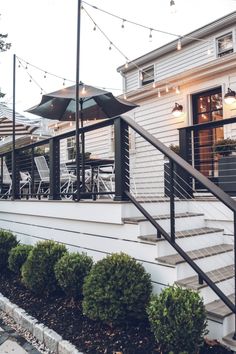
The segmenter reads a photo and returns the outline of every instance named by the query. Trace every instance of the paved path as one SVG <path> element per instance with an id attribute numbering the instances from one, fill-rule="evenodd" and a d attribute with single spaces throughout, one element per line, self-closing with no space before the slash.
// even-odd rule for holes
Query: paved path
<path id="1" fill-rule="evenodd" d="M 41 353 L 22 337 L 14 330 L 8 326 L 6 325 L 0 320 L 0 354 L 39 354 Z"/>

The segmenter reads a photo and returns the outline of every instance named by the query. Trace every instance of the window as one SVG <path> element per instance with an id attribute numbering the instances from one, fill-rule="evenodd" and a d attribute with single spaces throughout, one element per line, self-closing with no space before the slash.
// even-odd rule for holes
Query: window
<path id="1" fill-rule="evenodd" d="M 217 43 L 217 55 L 218 57 L 222 57 L 223 56 L 231 53 L 234 51 L 233 44 L 233 34 L 234 33 L 230 32 L 216 39 Z"/>
<path id="2" fill-rule="evenodd" d="M 71 137 L 67 139 L 67 158 L 68 160 L 72 160 L 75 159 L 76 153 L 76 148 L 75 137 Z"/>
<path id="3" fill-rule="evenodd" d="M 154 65 L 152 65 L 150 66 L 145 68 L 140 71 L 140 78 L 141 86 L 147 85 L 148 84 L 154 82 Z"/>

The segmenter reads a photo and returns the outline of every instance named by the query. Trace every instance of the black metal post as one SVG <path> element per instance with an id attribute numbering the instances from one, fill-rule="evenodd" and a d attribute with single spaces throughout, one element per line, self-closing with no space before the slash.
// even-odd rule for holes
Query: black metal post
<path id="1" fill-rule="evenodd" d="M 81 164 L 82 184 L 82 191 L 84 194 L 85 190 L 85 136 L 83 131 L 81 134 L 81 154 L 80 158 Z M 84 99 L 80 98 L 80 116 L 81 128 L 83 128 L 83 100 Z"/>
<path id="2" fill-rule="evenodd" d="M 49 143 L 50 153 L 49 152 L 50 172 L 50 192 L 49 199 L 52 200 L 59 200 L 61 199 L 60 194 L 60 144 L 59 139 L 52 138 Z"/>
<path id="3" fill-rule="evenodd" d="M 76 172 L 77 176 L 76 187 L 77 188 L 76 193 L 76 200 L 79 201 L 80 199 L 80 160 L 79 162 L 80 151 L 79 140 L 80 142 L 79 135 L 79 81 L 80 51 L 80 35 L 81 15 L 81 0 L 78 0 L 77 21 L 77 41 L 76 62 L 76 108 L 75 112 L 76 130 Z"/>
<path id="4" fill-rule="evenodd" d="M 174 242 L 175 242 L 175 195 L 174 176 L 174 164 L 172 160 L 170 160 L 170 199 L 170 227 L 171 241 Z"/>
<path id="5" fill-rule="evenodd" d="M 2 195 L 3 191 L 3 158 L 4 158 L 2 155 L 1 160 L 1 168 L 0 166 L 1 170 L 1 183 L 0 188 L 1 192 L 0 192 Z"/>
<path id="6" fill-rule="evenodd" d="M 234 212 L 234 288 L 235 296 L 234 303 L 235 307 L 234 318 L 235 327 L 233 337 L 234 340 L 236 340 L 236 212 Z"/>
<path id="7" fill-rule="evenodd" d="M 36 196 L 35 193 L 35 173 L 34 158 L 35 156 L 34 151 L 34 147 L 32 147 L 31 150 L 31 196 Z"/>
<path id="8" fill-rule="evenodd" d="M 180 156 L 186 161 L 191 164 L 190 158 L 191 146 L 191 131 L 187 129 L 183 128 L 179 129 L 179 138 Z M 182 188 L 181 189 L 181 194 L 186 198 L 190 198 L 193 196 L 193 192 L 191 186 L 191 180 L 190 176 L 187 172 L 180 168 L 178 168 L 179 182 Z"/>
<path id="9" fill-rule="evenodd" d="M 115 195 L 114 200 L 120 201 L 129 200 L 129 199 L 125 193 L 125 191 L 129 192 L 129 142 L 128 125 L 121 118 L 117 118 L 114 123 L 115 135 Z"/>
<path id="10" fill-rule="evenodd" d="M 17 176 L 16 161 L 15 141 L 15 112 L 16 92 L 16 56 L 14 53 L 13 58 L 13 113 L 12 122 L 13 126 L 12 133 L 12 179 L 12 200 L 18 199 L 20 198 L 20 194 L 19 177 Z"/>

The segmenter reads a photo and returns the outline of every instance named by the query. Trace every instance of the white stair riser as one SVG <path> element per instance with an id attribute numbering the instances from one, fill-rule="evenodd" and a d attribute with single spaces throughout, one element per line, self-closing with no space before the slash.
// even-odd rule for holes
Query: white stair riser
<path id="1" fill-rule="evenodd" d="M 194 216 L 189 217 L 175 218 L 175 230 L 178 231 L 182 231 L 188 229 L 193 229 L 198 228 L 205 227 L 204 220 L 203 216 Z M 139 223 L 140 227 L 140 235 L 146 235 L 155 234 L 156 230 L 149 221 L 143 221 Z M 165 231 L 169 233 L 170 231 L 170 219 L 162 219 L 160 220 L 156 220 L 156 221 Z"/>
<path id="2" fill-rule="evenodd" d="M 168 200 L 167 201 L 153 202 L 147 202 L 141 203 L 141 204 L 148 213 L 152 215 L 170 214 L 170 204 Z M 124 218 L 128 218 L 141 216 L 144 215 L 140 212 L 138 210 L 134 205 L 124 205 L 123 209 L 123 213 L 122 217 Z M 175 206 L 175 212 L 178 213 L 184 213 L 188 211 L 188 202 L 186 201 L 176 201 Z"/>
<path id="3" fill-rule="evenodd" d="M 204 247 L 207 247 L 217 245 L 222 243 L 223 239 L 222 232 L 214 232 L 216 233 L 211 233 L 192 236 L 178 238 L 176 239 L 176 243 L 185 251 L 189 251 Z M 157 253 L 158 257 L 166 256 L 174 253 L 174 249 L 166 240 L 157 242 Z"/>
<path id="4" fill-rule="evenodd" d="M 215 318 L 211 315 L 207 322 L 208 326 L 209 334 L 206 336 L 210 339 L 216 339 L 222 342 L 222 338 L 230 333 L 234 332 L 235 320 L 235 315 L 233 314 L 228 316 L 223 319 L 216 317 Z M 223 344 L 228 346 L 228 344 L 223 342 Z M 235 351 L 235 348 L 231 348 L 234 349 Z"/>
<path id="5" fill-rule="evenodd" d="M 233 260 L 233 251 L 229 251 L 231 252 L 226 252 L 208 257 L 201 258 L 194 261 L 201 269 L 205 272 L 230 265 L 232 264 Z M 185 262 L 181 263 L 176 266 L 177 270 L 177 280 L 181 279 L 195 275 L 196 275 L 195 271 Z"/>
<path id="6" fill-rule="evenodd" d="M 233 293 L 234 291 L 234 280 L 235 279 L 231 278 L 229 279 L 228 279 L 218 283 L 216 283 L 216 285 L 225 295 L 229 295 Z M 214 301 L 219 299 L 219 298 L 210 287 L 209 288 L 208 286 L 201 289 L 200 288 L 200 293 L 204 300 L 205 305 L 206 304 Z"/>

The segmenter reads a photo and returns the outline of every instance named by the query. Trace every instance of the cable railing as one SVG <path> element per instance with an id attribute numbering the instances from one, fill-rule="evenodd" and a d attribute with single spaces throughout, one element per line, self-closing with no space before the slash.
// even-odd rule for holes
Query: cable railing
<path id="1" fill-rule="evenodd" d="M 132 174 L 136 182 L 136 194 L 125 191 L 128 197 L 150 224 L 143 228 L 147 240 L 164 239 L 170 244 L 169 248 L 165 245 L 165 257 L 158 255 L 157 262 L 168 262 L 172 263 L 174 259 L 180 260 L 180 256 L 188 263 L 193 271 L 186 269 L 184 277 L 188 278 L 197 273 L 199 284 L 205 282 L 209 287 L 226 305 L 235 315 L 235 303 L 229 299 L 229 295 L 235 294 L 235 254 L 233 244 L 224 240 L 222 228 L 216 228 L 208 227 L 206 232 L 205 223 L 195 224 L 192 220 L 189 224 L 184 217 L 196 217 L 204 218 L 204 214 L 215 216 L 217 208 L 210 210 L 209 205 L 205 210 L 200 203 L 198 207 L 194 206 L 194 212 L 189 209 L 189 202 L 194 199 L 195 190 L 193 180 L 202 185 L 207 192 L 214 196 L 217 201 L 223 205 L 223 209 L 229 209 L 225 216 L 236 225 L 236 202 L 221 189 L 193 167 L 129 118 L 122 118 L 127 123 L 127 127 L 131 128 L 139 135 L 139 139 L 144 141 L 156 149 L 156 153 L 152 152 L 151 157 L 145 159 L 137 148 L 136 159 L 136 164 L 133 168 Z M 141 184 L 137 177 L 141 165 L 146 163 L 145 172 L 151 175 L 155 167 L 155 161 L 158 169 L 155 180 L 152 176 L 152 187 L 147 179 L 143 178 Z M 170 209 L 166 211 L 164 204 L 162 210 L 155 212 L 150 205 L 155 201 L 166 201 Z M 181 210 L 184 200 L 188 205 L 187 212 Z M 155 195 L 149 193 L 150 188 L 157 190 Z M 197 238 L 196 244 L 191 240 L 192 236 Z M 236 227 L 234 226 L 233 240 L 235 240 Z M 210 238 L 208 233 L 217 233 Z M 213 257 L 213 263 L 209 260 L 209 256 Z M 191 151 L 184 152 L 191 156 Z M 200 241 L 203 236 L 205 241 Z M 163 251 L 158 245 L 158 250 Z M 215 263 L 217 257 L 217 268 Z M 175 257 L 175 252 L 179 255 Z"/>

